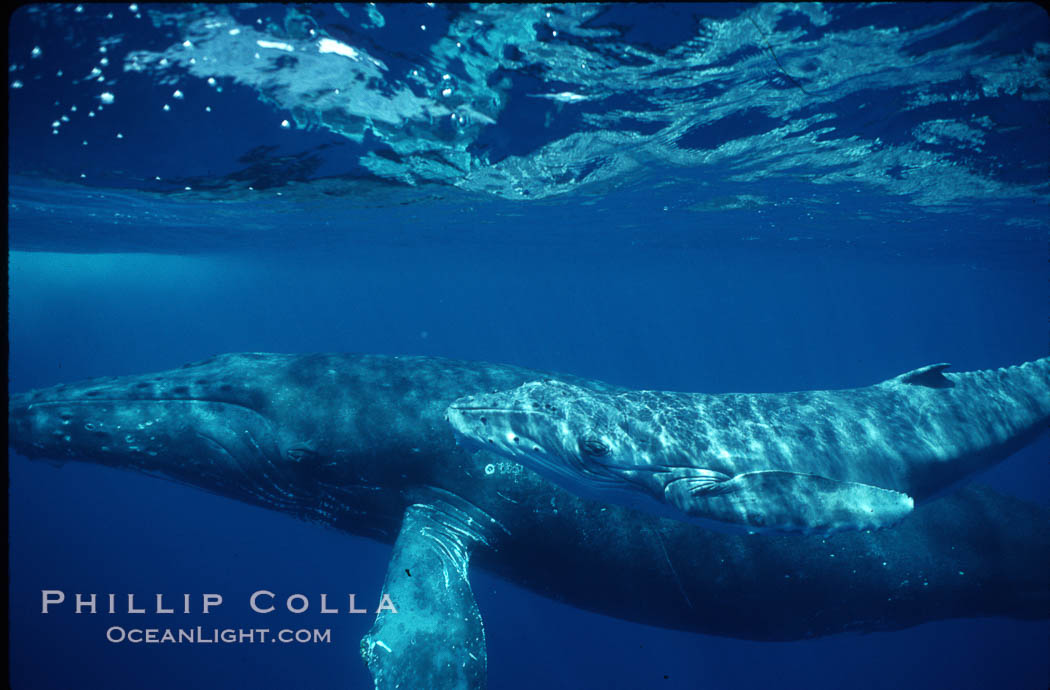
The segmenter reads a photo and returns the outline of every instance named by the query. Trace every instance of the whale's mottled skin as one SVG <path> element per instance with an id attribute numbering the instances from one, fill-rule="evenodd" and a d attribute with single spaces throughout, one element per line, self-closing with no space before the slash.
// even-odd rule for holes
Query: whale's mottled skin
<path id="1" fill-rule="evenodd" d="M 958 374 L 945 372 L 946 364 L 927 366 L 867 388 L 770 394 L 734 394 L 714 395 L 648 391 L 608 392 L 556 380 L 530 382 L 509 391 L 463 397 L 449 406 L 449 422 L 462 437 L 519 461 L 577 494 L 600 500 L 606 499 L 684 519 L 712 520 L 754 530 L 812 531 L 826 533 L 843 529 L 870 529 L 894 524 L 912 511 L 915 500 L 925 499 L 1002 460 L 1046 430 L 1050 421 L 1050 357 L 1014 367 Z"/>
<path id="2" fill-rule="evenodd" d="M 173 478 L 206 490 L 395 544 L 384 589 L 396 604 L 398 614 L 380 613 L 361 650 L 379 688 L 482 688 L 486 679 L 484 629 L 468 581 L 473 564 L 527 588 L 581 608 L 658 626 L 758 640 L 790 640 L 854 630 L 889 630 L 946 617 L 1005 616 L 1042 619 L 1050 608 L 1043 567 L 1050 559 L 1050 510 L 970 487 L 920 508 L 893 529 L 828 536 L 729 534 L 575 497 L 536 474 L 485 450 L 472 453 L 457 445 L 444 415 L 451 402 L 467 395 L 510 389 L 552 375 L 517 367 L 421 357 L 350 355 L 230 354 L 156 374 L 99 379 L 12 395 L 9 401 L 10 445 L 27 456 L 92 462 Z M 602 383 L 558 375 L 559 381 L 610 394 L 624 391 Z"/>

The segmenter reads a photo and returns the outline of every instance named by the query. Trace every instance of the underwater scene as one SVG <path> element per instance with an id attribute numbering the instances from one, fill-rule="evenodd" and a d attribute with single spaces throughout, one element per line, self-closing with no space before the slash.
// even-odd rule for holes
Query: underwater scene
<path id="1" fill-rule="evenodd" d="M 1050 439 L 1050 211 L 1050 18 L 1040 5 L 1019 3 L 789 4 L 64 4 L 23 4 L 8 21 L 9 681 L 13 688 L 708 689 L 1045 688 L 1050 680 Z"/>

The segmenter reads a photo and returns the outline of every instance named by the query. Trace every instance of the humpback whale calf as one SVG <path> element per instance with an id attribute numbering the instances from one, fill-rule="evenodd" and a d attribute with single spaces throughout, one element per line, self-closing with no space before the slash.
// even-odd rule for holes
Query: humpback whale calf
<path id="1" fill-rule="evenodd" d="M 646 391 L 608 392 L 557 380 L 533 381 L 507 392 L 466 396 L 451 404 L 448 418 L 458 435 L 520 462 L 580 496 L 617 502 L 685 520 L 711 520 L 753 530 L 777 530 L 827 533 L 845 529 L 870 529 L 895 524 L 912 510 L 915 502 L 937 494 L 970 475 L 999 462 L 1046 430 L 1050 421 L 1050 357 L 995 371 L 946 373 L 947 364 L 930 365 L 867 388 L 770 394 L 700 394 Z"/>
<path id="2" fill-rule="evenodd" d="M 972 486 L 917 509 L 893 529 L 830 535 L 728 534 L 574 496 L 539 475 L 484 449 L 472 453 L 457 444 L 444 416 L 450 404 L 463 396 L 508 389 L 553 375 L 518 367 L 415 356 L 228 354 L 157 374 L 97 379 L 16 394 L 9 398 L 9 444 L 29 457 L 88 462 L 157 475 L 356 534 L 394 543 L 384 588 L 397 610 L 379 612 L 360 649 L 378 688 L 484 688 L 486 676 L 485 629 L 468 579 L 475 566 L 536 592 L 580 608 L 656 626 L 757 640 L 793 640 L 850 631 L 892 630 L 949 617 L 1002 616 L 1043 619 L 1050 607 L 1043 566 L 1050 558 L 1050 510 Z M 557 380 L 598 393 L 618 394 L 626 391 L 600 382 L 558 375 Z"/>

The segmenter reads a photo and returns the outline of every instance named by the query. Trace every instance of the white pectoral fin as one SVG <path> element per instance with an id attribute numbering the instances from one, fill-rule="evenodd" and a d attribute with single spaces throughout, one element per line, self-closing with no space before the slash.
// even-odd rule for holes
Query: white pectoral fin
<path id="1" fill-rule="evenodd" d="M 862 483 L 835 480 L 821 476 L 782 471 L 757 471 L 740 474 L 720 481 L 711 478 L 707 470 L 688 470 L 665 485 L 664 496 L 668 503 L 690 516 L 737 524 L 748 528 L 786 531 L 829 532 L 847 529 L 866 529 L 884 527 L 896 523 L 912 510 L 914 502 L 907 494 Z"/>
<path id="2" fill-rule="evenodd" d="M 436 501 L 430 505 L 413 504 L 406 509 L 402 527 L 395 543 L 383 590 L 391 608 L 379 607 L 374 625 L 361 641 L 361 654 L 372 674 L 375 690 L 394 690 L 398 688 L 427 688 L 433 690 L 473 690 L 485 687 L 487 670 L 484 627 L 468 578 L 469 557 L 476 540 L 456 517 L 456 508 Z"/>

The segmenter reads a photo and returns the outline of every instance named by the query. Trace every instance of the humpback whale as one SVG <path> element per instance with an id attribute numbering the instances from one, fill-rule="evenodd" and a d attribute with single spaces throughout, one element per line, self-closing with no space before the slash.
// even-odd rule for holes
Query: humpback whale
<path id="1" fill-rule="evenodd" d="M 448 419 L 459 436 L 522 463 L 576 494 L 598 500 L 607 500 L 685 520 L 712 521 L 748 529 L 818 532 L 878 528 L 894 524 L 912 511 L 915 500 L 923 500 L 1000 461 L 1047 429 L 1050 418 L 1050 357 L 1013 367 L 957 374 L 946 372 L 947 364 L 930 365 L 867 388 L 770 394 L 703 394 L 648 391 L 608 392 L 558 380 L 532 381 L 510 391 L 467 396 L 452 403 Z"/>
<path id="2" fill-rule="evenodd" d="M 90 462 L 174 479 L 201 489 L 393 544 L 384 588 L 398 610 L 379 612 L 360 649 L 378 688 L 483 688 L 486 676 L 485 631 L 470 585 L 470 572 L 479 567 L 523 587 L 577 607 L 656 626 L 757 640 L 791 640 L 851 631 L 893 630 L 940 618 L 990 616 L 1042 619 L 1050 608 L 1043 567 L 1050 556 L 1050 510 L 978 488 L 967 488 L 920 508 L 892 529 L 830 535 L 728 534 L 574 496 L 539 475 L 486 450 L 471 452 L 457 445 L 444 415 L 455 399 L 552 378 L 596 392 L 615 394 L 626 391 L 608 384 L 510 366 L 422 357 L 335 354 L 291 355 L 250 353 L 223 355 L 162 373 L 97 379 L 16 394 L 9 398 L 9 444 L 31 458 Z"/>

